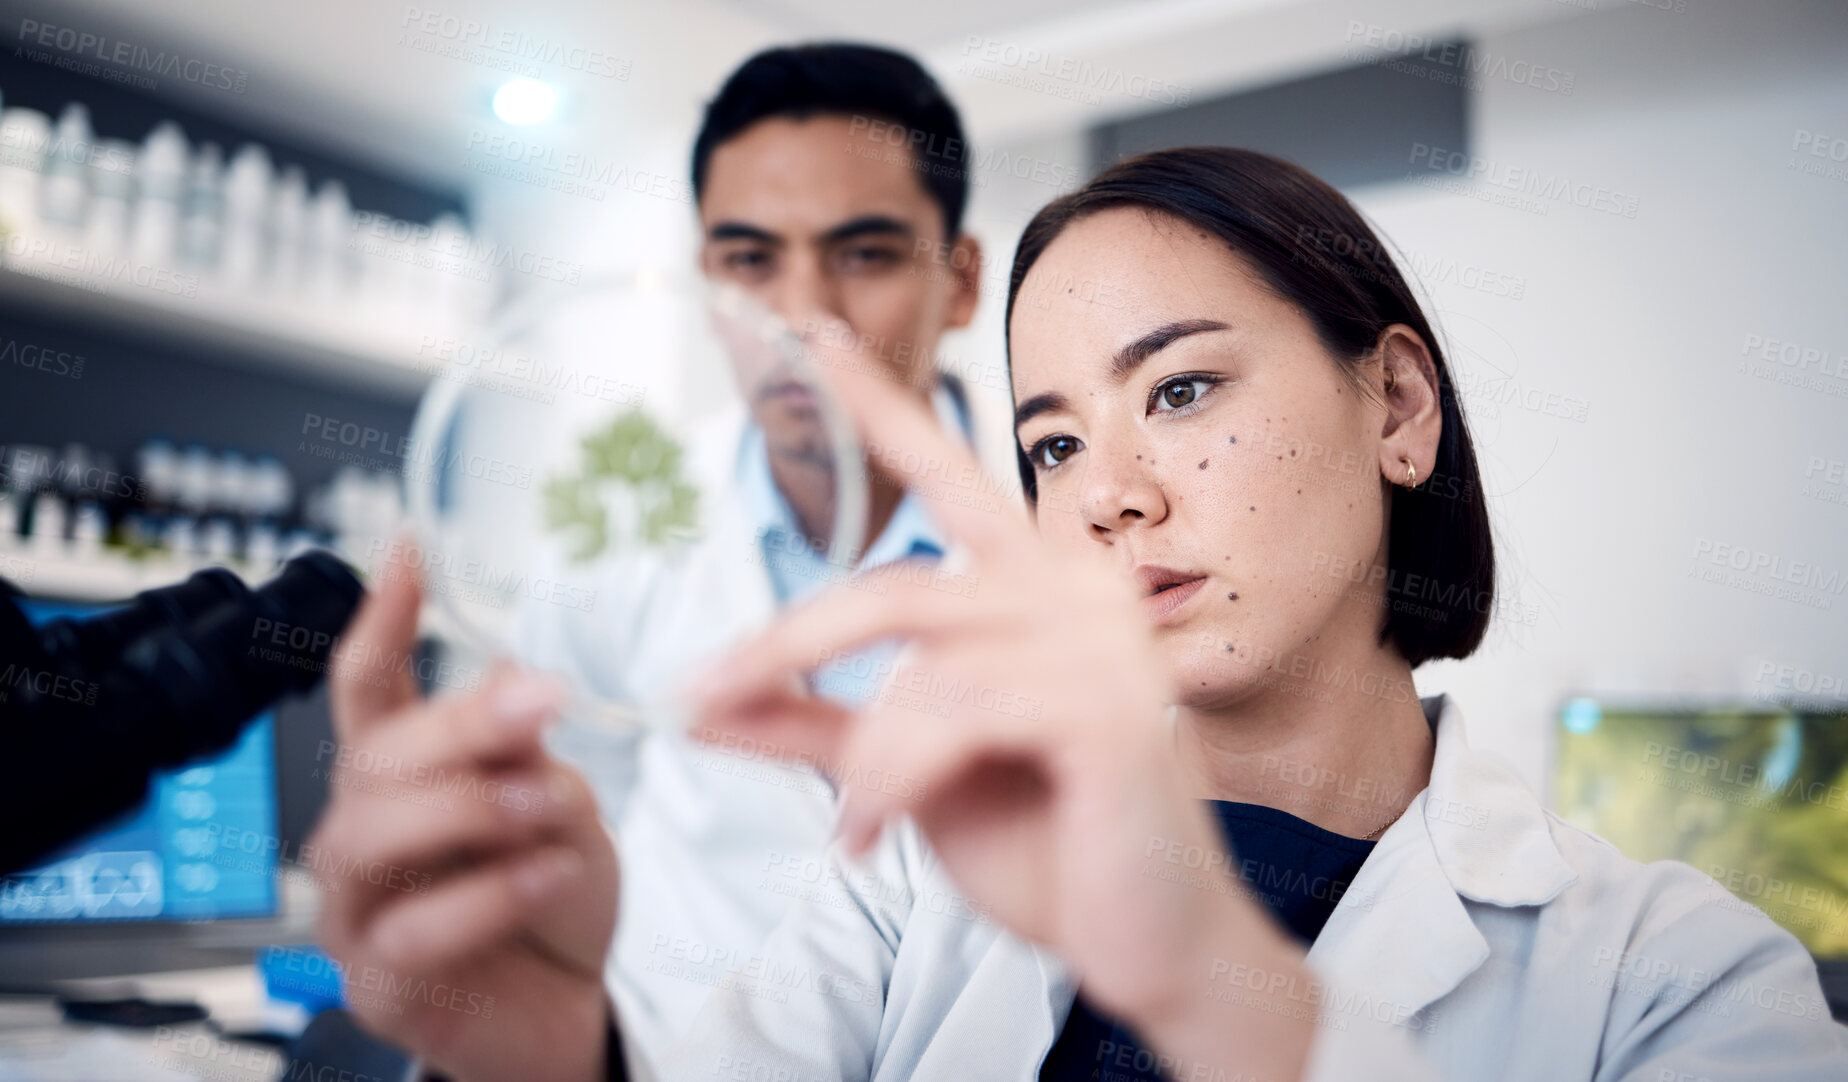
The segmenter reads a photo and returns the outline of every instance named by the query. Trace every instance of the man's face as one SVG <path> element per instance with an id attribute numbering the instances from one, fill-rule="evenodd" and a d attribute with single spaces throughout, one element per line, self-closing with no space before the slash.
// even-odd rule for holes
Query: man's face
<path id="1" fill-rule="evenodd" d="M 938 339 L 945 329 L 965 326 L 973 316 L 979 279 L 979 249 L 971 237 L 946 244 L 942 211 L 929 194 L 917 169 L 948 164 L 938 158 L 911 155 L 897 126 L 842 115 L 819 115 L 804 119 L 774 118 L 760 121 L 718 146 L 711 155 L 699 208 L 704 236 L 700 262 L 706 276 L 743 287 L 781 315 L 799 335 L 814 336 L 826 320 L 845 321 L 868 360 L 876 361 L 896 379 L 922 389 L 930 385 Z M 759 403 L 758 416 L 776 445 L 780 411 Z"/>

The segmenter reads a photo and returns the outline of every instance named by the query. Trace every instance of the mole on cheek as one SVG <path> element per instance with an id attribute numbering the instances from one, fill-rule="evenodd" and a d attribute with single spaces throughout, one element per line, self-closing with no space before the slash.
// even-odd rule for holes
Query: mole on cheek
<path id="1" fill-rule="evenodd" d="M 1249 507 L 1249 511 L 1254 512 L 1256 511 L 1255 505 L 1253 505 Z"/>
<path id="2" fill-rule="evenodd" d="M 1236 435 L 1228 436 L 1228 441 L 1231 445 L 1236 443 Z"/>
<path id="3" fill-rule="evenodd" d="M 1198 469 L 1204 470 L 1208 468 L 1209 463 L 1209 459 L 1203 459 L 1198 465 Z"/>
<path id="4" fill-rule="evenodd" d="M 1228 600 L 1235 601 L 1237 600 L 1239 595 L 1235 592 L 1229 592 L 1227 596 Z"/>

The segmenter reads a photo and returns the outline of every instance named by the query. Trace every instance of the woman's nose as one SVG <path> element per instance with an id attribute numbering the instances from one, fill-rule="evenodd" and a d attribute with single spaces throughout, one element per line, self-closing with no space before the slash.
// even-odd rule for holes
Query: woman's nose
<path id="1" fill-rule="evenodd" d="M 1164 519 L 1167 511 L 1166 499 L 1151 464 L 1142 456 L 1128 457 L 1128 462 L 1086 452 L 1090 458 L 1080 489 L 1080 512 L 1094 537 L 1103 541 L 1110 535 L 1137 525 L 1153 525 Z"/>

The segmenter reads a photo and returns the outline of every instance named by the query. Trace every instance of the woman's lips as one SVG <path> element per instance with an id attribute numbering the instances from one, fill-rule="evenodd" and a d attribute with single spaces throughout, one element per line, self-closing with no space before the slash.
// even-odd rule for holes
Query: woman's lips
<path id="1" fill-rule="evenodd" d="M 1171 616 L 1199 592 L 1208 580 L 1202 577 L 1189 580 L 1148 595 L 1142 602 L 1151 619 L 1158 624 L 1167 623 Z"/>

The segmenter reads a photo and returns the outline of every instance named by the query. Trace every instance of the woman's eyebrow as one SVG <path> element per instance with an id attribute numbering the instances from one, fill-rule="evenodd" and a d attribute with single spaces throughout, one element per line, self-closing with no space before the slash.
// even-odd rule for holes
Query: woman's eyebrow
<path id="1" fill-rule="evenodd" d="M 1204 332 L 1230 329 L 1228 325 L 1220 321 L 1208 319 L 1191 319 L 1170 322 L 1153 329 L 1121 348 L 1111 360 L 1108 375 L 1114 383 L 1120 384 L 1126 381 L 1141 364 L 1157 352 L 1183 337 Z"/>
<path id="2" fill-rule="evenodd" d="M 1068 408 L 1068 400 L 1062 395 L 1056 392 L 1047 392 L 1030 397 L 1021 403 L 1017 408 L 1014 419 L 1014 426 L 1016 431 L 1027 421 L 1043 413 L 1061 410 Z"/>

